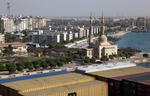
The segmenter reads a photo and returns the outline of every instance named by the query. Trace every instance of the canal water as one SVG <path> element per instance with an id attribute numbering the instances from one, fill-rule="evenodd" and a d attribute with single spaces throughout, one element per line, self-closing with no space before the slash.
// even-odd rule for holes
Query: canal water
<path id="1" fill-rule="evenodd" d="M 117 43 L 119 48 L 125 48 L 129 47 L 139 49 L 145 52 L 150 52 L 150 32 L 131 32 L 127 34 L 122 37 L 123 38 L 115 43 Z"/>
<path id="2" fill-rule="evenodd" d="M 117 42 L 115 43 L 117 43 L 119 48 L 125 48 L 129 47 L 139 49 L 145 52 L 150 52 L 150 32 L 131 32 L 123 36 L 121 40 Z M 143 64 L 139 64 L 139 66 L 141 66 L 145 67 L 150 68 L 150 63 L 145 63 Z"/>
<path id="3" fill-rule="evenodd" d="M 142 63 L 144 64 L 139 64 L 139 66 L 146 67 L 146 68 L 150 68 L 150 63 Z"/>

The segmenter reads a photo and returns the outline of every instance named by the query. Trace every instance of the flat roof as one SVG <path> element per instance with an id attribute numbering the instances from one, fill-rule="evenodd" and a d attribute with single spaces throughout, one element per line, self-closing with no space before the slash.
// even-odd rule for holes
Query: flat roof
<path id="1" fill-rule="evenodd" d="M 150 74 L 149 74 L 145 76 L 140 76 L 132 78 L 130 78 L 126 79 L 126 80 L 138 82 L 142 82 L 150 80 Z"/>
<path id="2" fill-rule="evenodd" d="M 5 86 L 13 89 L 19 91 L 19 93 L 23 93 L 35 91 L 44 89 L 57 87 L 64 86 L 72 84 L 82 83 L 84 82 L 88 82 L 94 80 L 95 80 L 95 78 L 88 76 L 80 74 L 74 73 L 70 73 L 66 74 L 58 75 L 54 76 L 50 76 L 38 78 L 25 80 L 14 82 L 12 82 L 1 84 Z"/>
<path id="3" fill-rule="evenodd" d="M 95 76 L 99 76 L 107 78 L 110 78 L 115 77 L 128 75 L 142 73 L 146 72 L 150 72 L 150 68 L 146 68 L 138 66 L 136 66 L 134 67 L 125 68 L 117 69 L 109 70 L 105 71 L 101 71 L 97 72 L 87 73 L 87 74 Z"/>
<path id="4" fill-rule="evenodd" d="M 150 72 L 143 72 L 145 73 L 141 73 L 129 75 L 116 77 L 113 77 L 113 79 L 117 80 L 121 80 L 131 78 L 142 76 L 150 75 Z"/>
<path id="5" fill-rule="evenodd" d="M 109 70 L 116 69 L 125 68 L 132 67 L 136 66 L 136 64 L 128 62 L 120 62 L 116 63 L 112 63 L 97 65 L 99 64 L 95 65 L 91 65 L 86 67 L 85 66 L 81 67 L 78 67 L 77 72 L 81 72 L 79 71 L 86 73 L 95 72 Z"/>
<path id="6" fill-rule="evenodd" d="M 24 96 L 42 96 L 40 95 L 44 96 L 52 94 L 50 95 L 52 95 L 59 92 L 63 92 L 67 90 L 71 90 L 75 89 L 80 88 L 91 86 L 100 85 L 107 84 L 104 82 L 95 80 L 93 81 L 87 82 L 75 84 L 71 85 L 58 87 L 54 88 L 50 88 L 38 91 L 21 94 Z"/>
<path id="7" fill-rule="evenodd" d="M 71 72 L 63 71 L 59 71 L 57 72 L 52 72 L 41 74 L 31 75 L 18 77 L 13 78 L 1 79 L 0 78 L 0 83 L 5 83 L 14 82 L 18 81 L 31 79 L 43 77 L 52 76 L 64 74 L 67 74 Z"/>

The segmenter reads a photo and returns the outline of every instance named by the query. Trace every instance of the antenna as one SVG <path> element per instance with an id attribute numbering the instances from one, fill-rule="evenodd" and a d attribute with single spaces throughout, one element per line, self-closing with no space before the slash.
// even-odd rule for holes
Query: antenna
<path id="1" fill-rule="evenodd" d="M 7 3 L 7 8 L 8 14 L 7 14 L 9 18 L 10 16 L 10 0 L 8 0 Z"/>

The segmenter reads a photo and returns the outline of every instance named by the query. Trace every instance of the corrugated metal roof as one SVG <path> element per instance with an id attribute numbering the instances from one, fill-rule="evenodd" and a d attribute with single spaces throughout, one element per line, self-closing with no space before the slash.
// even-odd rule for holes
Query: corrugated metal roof
<path id="1" fill-rule="evenodd" d="M 146 68 L 137 66 L 133 67 L 126 68 L 116 69 L 104 71 L 95 72 L 91 73 L 88 73 L 89 75 L 100 76 L 107 78 L 110 78 L 115 77 L 128 75 L 142 73 L 146 72 L 150 72 L 150 68 Z"/>
<path id="2" fill-rule="evenodd" d="M 5 83 L 14 82 L 18 81 L 31 79 L 43 77 L 52 76 L 64 74 L 67 74 L 71 72 L 63 71 L 59 71 L 57 72 L 53 72 L 41 74 L 31 75 L 19 77 L 14 78 L 2 79 L 1 78 L 0 83 Z"/>
<path id="3" fill-rule="evenodd" d="M 141 82 L 148 85 L 150 85 L 150 80 L 146 80 L 148 81 Z"/>
<path id="4" fill-rule="evenodd" d="M 145 76 L 140 76 L 132 78 L 130 78 L 126 79 L 126 80 L 138 82 L 143 82 L 149 80 L 150 80 L 150 74 Z"/>
<path id="5" fill-rule="evenodd" d="M 17 90 L 20 92 L 18 93 L 23 93 L 35 91 L 44 89 L 57 87 L 69 85 L 74 84 L 80 83 L 87 82 L 95 80 L 95 78 L 79 74 L 75 73 L 68 73 L 70 74 L 66 74 L 54 76 L 50 76 L 39 78 L 32 79 L 19 81 L 15 82 L 5 83 L 1 85 L 3 85 L 7 87 L 11 88 L 15 90 Z"/>
<path id="6" fill-rule="evenodd" d="M 137 77 L 142 76 L 150 75 L 150 72 L 145 72 L 143 73 L 135 74 L 123 76 L 115 77 L 113 77 L 113 79 L 120 80 L 124 79 Z"/>
<path id="7" fill-rule="evenodd" d="M 136 64 L 128 62 L 120 62 L 116 63 L 112 63 L 106 64 L 97 65 L 99 64 L 95 65 L 92 65 L 85 67 L 86 66 L 78 67 L 76 71 L 80 73 L 80 72 L 85 73 L 95 72 L 102 71 L 110 70 L 124 68 L 132 67 L 136 66 Z"/>
<path id="8" fill-rule="evenodd" d="M 60 92 L 63 92 L 67 90 L 74 90 L 74 89 L 86 87 L 91 86 L 99 85 L 100 86 L 106 84 L 106 82 L 104 82 L 95 80 L 93 81 L 87 82 L 75 84 L 71 85 L 58 87 L 54 88 L 50 88 L 38 91 L 21 94 L 24 96 L 42 96 L 40 95 L 45 96 L 46 95 L 47 96 L 48 94 L 52 94 Z"/>

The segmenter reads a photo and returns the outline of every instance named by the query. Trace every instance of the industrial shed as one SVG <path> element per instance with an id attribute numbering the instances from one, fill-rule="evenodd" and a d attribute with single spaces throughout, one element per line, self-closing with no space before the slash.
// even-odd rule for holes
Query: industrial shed
<path id="1" fill-rule="evenodd" d="M 150 73 L 145 73 L 137 75 L 134 77 L 125 79 L 124 81 L 123 79 L 122 87 L 122 91 L 124 95 L 125 96 L 130 96 L 128 95 L 133 96 L 149 96 L 150 94 Z"/>
<path id="2" fill-rule="evenodd" d="M 53 88 L 49 88 L 45 90 L 43 90 L 32 92 L 21 94 L 24 96 L 108 96 L 108 92 L 107 89 L 108 91 L 107 83 L 99 81 L 94 80 L 94 81 L 87 82 L 83 83 L 81 83 L 70 85 L 58 87 Z"/>
<path id="3" fill-rule="evenodd" d="M 108 85 L 106 82 L 100 81 L 95 80 L 95 77 L 88 76 L 80 74 L 74 73 L 70 73 L 65 71 L 61 71 L 59 72 L 54 72 L 46 74 L 40 74 L 28 76 L 15 78 L 8 79 L 4 79 L 0 81 L 1 82 L 0 87 L 0 94 L 4 95 L 5 96 L 108 96 Z"/>
<path id="4" fill-rule="evenodd" d="M 150 73 L 150 69 L 148 68 L 141 67 L 135 66 L 136 67 L 132 67 L 126 68 L 116 69 L 104 71 L 94 72 L 90 73 L 86 73 L 86 75 L 88 75 L 96 77 L 96 79 L 102 81 L 106 81 L 108 84 L 108 96 L 124 96 L 122 92 L 122 87 L 121 89 L 122 84 L 122 80 L 126 79 L 127 78 L 136 77 L 138 75 L 144 74 L 148 74 Z M 128 96 L 130 96 L 129 94 Z"/>

